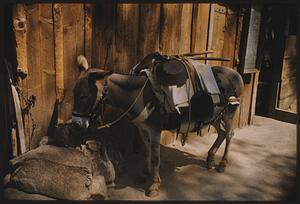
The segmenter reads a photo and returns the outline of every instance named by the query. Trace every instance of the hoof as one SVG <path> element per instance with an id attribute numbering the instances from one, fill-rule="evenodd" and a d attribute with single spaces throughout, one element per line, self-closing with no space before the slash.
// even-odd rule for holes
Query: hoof
<path id="1" fill-rule="evenodd" d="M 156 182 L 152 184 L 149 188 L 147 194 L 148 197 L 154 197 L 158 195 L 159 194 L 160 182 Z"/>
<path id="2" fill-rule="evenodd" d="M 220 164 L 216 167 L 216 171 L 220 173 L 223 173 L 225 171 L 226 165 L 225 165 L 221 163 L 222 164 Z"/>
<path id="3" fill-rule="evenodd" d="M 158 190 L 154 190 L 150 191 L 150 189 L 147 193 L 147 196 L 150 197 L 154 197 L 158 196 L 159 192 Z"/>
<path id="4" fill-rule="evenodd" d="M 208 163 L 207 161 L 206 168 L 209 169 L 213 169 L 211 168 L 215 167 L 215 162 L 213 161 L 209 161 Z"/>

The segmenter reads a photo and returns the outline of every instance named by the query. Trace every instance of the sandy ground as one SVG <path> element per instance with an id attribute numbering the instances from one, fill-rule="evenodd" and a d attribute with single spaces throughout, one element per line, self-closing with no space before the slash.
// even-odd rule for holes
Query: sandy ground
<path id="1" fill-rule="evenodd" d="M 110 200 L 279 200 L 294 199 L 296 180 L 296 125 L 280 122 L 272 119 L 255 116 L 254 125 L 240 129 L 236 129 L 232 142 L 229 158 L 229 165 L 224 173 L 218 173 L 214 169 L 208 170 L 205 167 L 205 162 L 208 150 L 216 138 L 216 134 L 212 134 L 202 137 L 192 134 L 188 137 L 187 143 L 183 147 L 178 140 L 167 146 L 161 146 L 161 166 L 160 171 L 162 182 L 160 193 L 156 198 L 150 198 L 145 196 L 145 192 L 147 184 L 139 184 L 135 181 L 142 167 L 142 157 L 137 154 L 131 156 L 124 166 L 124 170 L 118 177 L 116 184 L 116 188 L 110 188 L 108 191 Z M 223 153 L 224 145 L 222 145 L 219 150 L 216 156 L 216 161 L 219 161 Z"/>

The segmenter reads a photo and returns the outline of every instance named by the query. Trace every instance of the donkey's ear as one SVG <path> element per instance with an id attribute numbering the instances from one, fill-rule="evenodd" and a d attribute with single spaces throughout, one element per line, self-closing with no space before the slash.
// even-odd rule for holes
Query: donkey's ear
<path id="1" fill-rule="evenodd" d="M 89 68 L 87 60 L 83 55 L 79 55 L 77 58 L 77 61 L 80 73 L 81 72 L 87 70 Z"/>
<path id="2" fill-rule="evenodd" d="M 100 71 L 96 70 L 98 71 L 93 71 L 89 73 L 88 78 L 89 76 L 89 81 L 94 81 L 103 79 L 108 76 L 112 74 L 114 72 L 110 70 L 111 71 L 106 71 L 100 70 L 102 71 L 98 70 Z"/>

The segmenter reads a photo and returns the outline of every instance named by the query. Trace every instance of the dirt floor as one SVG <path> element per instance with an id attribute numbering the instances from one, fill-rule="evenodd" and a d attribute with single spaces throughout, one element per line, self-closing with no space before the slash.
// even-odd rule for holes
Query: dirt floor
<path id="1" fill-rule="evenodd" d="M 142 158 L 139 154 L 132 155 L 125 165 L 116 182 L 116 188 L 110 188 L 108 191 L 110 200 L 279 200 L 294 199 L 295 188 L 296 184 L 296 125 L 280 122 L 272 119 L 255 116 L 253 125 L 242 129 L 236 129 L 229 155 L 229 165 L 224 173 L 217 173 L 214 169 L 208 170 L 205 167 L 205 162 L 208 150 L 216 138 L 216 134 L 212 134 L 202 137 L 192 134 L 188 138 L 187 143 L 183 147 L 178 140 L 167 146 L 161 146 L 161 166 L 160 170 L 162 182 L 160 193 L 156 198 L 150 198 L 145 196 L 145 191 L 147 184 L 139 184 L 135 181 L 141 169 Z M 217 163 L 223 155 L 224 145 L 222 145 L 216 156 Z"/>

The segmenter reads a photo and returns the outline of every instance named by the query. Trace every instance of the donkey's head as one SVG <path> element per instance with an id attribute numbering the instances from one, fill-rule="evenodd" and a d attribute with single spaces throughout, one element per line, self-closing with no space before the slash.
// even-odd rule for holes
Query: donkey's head
<path id="1" fill-rule="evenodd" d="M 80 75 L 75 85 L 73 92 L 74 96 L 73 103 L 72 122 L 77 124 L 82 127 L 88 127 L 91 116 L 100 100 L 102 100 L 104 96 L 106 90 L 105 85 L 105 80 L 113 71 L 107 71 L 99 69 L 91 68 L 88 67 L 88 62 L 84 56 L 80 55 L 77 59 L 79 67 Z"/>

